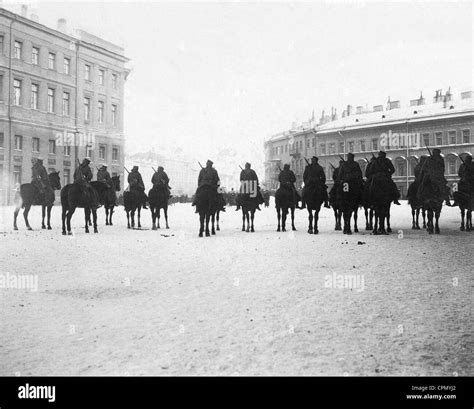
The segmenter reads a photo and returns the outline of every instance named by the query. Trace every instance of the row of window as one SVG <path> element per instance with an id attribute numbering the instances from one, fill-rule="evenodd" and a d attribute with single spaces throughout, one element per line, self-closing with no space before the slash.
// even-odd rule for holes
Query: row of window
<path id="1" fill-rule="evenodd" d="M 17 106 L 22 106 L 24 103 L 23 88 L 22 79 L 13 79 L 13 103 Z M 49 87 L 47 89 L 47 113 L 56 113 L 57 109 L 56 104 L 57 92 L 55 88 Z M 32 83 L 31 86 L 29 107 L 35 110 L 39 110 L 39 98 L 40 86 L 36 83 Z M 70 109 L 71 97 L 70 92 L 64 91 L 62 93 L 62 103 L 61 107 L 63 116 L 70 116 Z M 91 119 L 91 97 L 84 97 L 83 103 L 84 105 L 84 121 L 89 122 Z M 99 100 L 97 105 L 98 111 L 97 117 L 98 123 L 104 124 L 105 120 L 105 102 Z M 116 127 L 118 118 L 118 108 L 117 104 L 111 104 L 111 125 Z"/>
<path id="2" fill-rule="evenodd" d="M 15 135 L 14 140 L 14 149 L 18 151 L 24 151 L 24 143 L 22 135 Z M 40 153 L 41 142 L 40 138 L 34 137 L 30 140 L 32 140 L 31 151 L 35 153 Z M 107 160 L 107 145 L 103 144 L 99 144 L 98 153 L 98 159 L 103 160 Z M 48 153 L 54 156 L 57 152 L 57 147 L 55 138 L 48 140 Z M 112 146 L 112 161 L 119 161 L 120 157 L 120 148 L 117 146 Z M 94 156 L 94 148 L 91 146 L 86 146 L 86 156 L 93 158 Z M 63 147 L 63 152 L 64 156 L 71 156 L 71 145 L 67 145 Z M 0 132 L 0 148 L 4 148 L 4 134 Z"/>
<path id="3" fill-rule="evenodd" d="M 27 59 L 24 55 L 24 51 L 23 42 L 19 40 L 15 40 L 14 43 L 13 54 L 13 58 L 27 61 Z M 40 54 L 41 50 L 40 47 L 32 46 L 31 50 L 30 63 L 36 66 L 40 66 Z M 48 51 L 48 58 L 47 67 L 51 70 L 58 71 L 58 67 L 57 54 L 54 52 Z M 89 63 L 84 63 L 84 79 L 87 81 L 93 81 L 93 65 Z M 71 58 L 65 56 L 62 60 L 62 74 L 71 75 Z M 99 85 L 105 85 L 106 81 L 106 69 L 99 67 L 97 70 L 97 81 Z M 111 73 L 111 84 L 113 89 L 117 89 L 118 81 L 118 73 Z M 4 46 L 4 36 L 0 34 L 0 52 L 3 52 Z"/>
<path id="4" fill-rule="evenodd" d="M 455 130 L 446 132 L 424 133 L 421 136 L 421 140 L 422 146 L 440 146 L 453 144 L 463 144 L 470 143 L 471 139 L 470 129 L 466 129 L 459 132 Z M 347 152 L 367 152 L 379 150 L 380 144 L 379 138 L 374 138 L 369 141 L 363 139 L 356 141 L 351 139 L 347 143 Z M 344 141 L 337 142 L 323 143 L 319 144 L 319 155 L 334 154 L 340 154 L 344 153 Z M 303 140 L 293 142 L 293 146 L 287 144 L 276 146 L 272 148 L 272 154 L 276 156 L 283 153 L 303 151 Z M 306 139 L 306 147 L 310 149 L 310 139 Z M 315 146 L 315 138 L 311 138 L 311 147 Z M 390 146 L 385 147 L 390 151 Z M 399 149 L 397 147 L 392 149 Z"/>

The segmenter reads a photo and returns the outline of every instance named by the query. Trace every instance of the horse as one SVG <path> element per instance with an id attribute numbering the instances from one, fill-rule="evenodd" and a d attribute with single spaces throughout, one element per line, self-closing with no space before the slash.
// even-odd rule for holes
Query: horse
<path id="1" fill-rule="evenodd" d="M 203 237 L 203 233 L 205 232 L 206 237 L 210 237 L 209 224 L 211 217 L 215 216 L 218 206 L 218 200 L 219 200 L 217 191 L 215 187 L 207 185 L 204 185 L 196 190 L 195 197 L 196 210 L 198 214 L 199 212 L 200 224 L 199 237 Z M 215 234 L 214 224 L 212 226 L 212 234 Z"/>
<path id="2" fill-rule="evenodd" d="M 124 210 L 126 211 L 127 219 L 127 229 L 135 228 L 135 213 L 137 210 L 137 226 L 140 230 L 141 226 L 140 220 L 141 218 L 141 210 L 143 203 L 143 197 L 136 190 L 130 189 L 129 191 L 125 191 L 123 196 L 124 202 Z"/>
<path id="3" fill-rule="evenodd" d="M 114 208 L 116 204 L 117 197 L 116 192 L 120 191 L 120 176 L 116 175 L 111 178 L 112 186 L 104 190 L 100 188 L 98 184 L 103 182 L 94 181 L 90 183 L 94 188 L 99 189 L 103 192 L 99 199 L 100 203 L 104 205 L 105 212 L 106 216 L 106 225 L 112 226 L 112 216 L 114 212 Z"/>
<path id="4" fill-rule="evenodd" d="M 100 205 L 99 199 L 101 195 L 106 188 L 104 184 L 100 183 L 87 187 L 74 183 L 65 186 L 61 191 L 62 219 L 62 235 L 72 235 L 71 228 L 71 218 L 77 208 L 84 208 L 85 220 L 85 232 L 89 233 L 90 216 L 92 212 L 94 233 L 98 233 L 97 224 L 97 209 Z"/>
<path id="5" fill-rule="evenodd" d="M 387 176 L 381 173 L 375 173 L 372 177 L 369 183 L 369 197 L 368 201 L 369 205 L 374 211 L 374 217 L 375 219 L 373 229 L 373 234 L 377 235 L 381 234 L 386 235 L 391 232 L 389 221 L 390 215 L 390 209 L 392 198 L 392 188 L 390 184 L 390 181 Z M 385 223 L 387 223 L 387 229 L 385 229 Z"/>
<path id="6" fill-rule="evenodd" d="M 438 184 L 432 181 L 429 175 L 426 173 L 418 189 L 417 195 L 422 204 L 423 208 L 427 213 L 427 229 L 429 234 L 440 234 L 439 223 L 439 218 L 441 213 L 444 196 L 443 192 L 441 192 Z"/>
<path id="7" fill-rule="evenodd" d="M 422 213 L 423 223 L 423 228 L 426 228 L 426 211 L 423 207 L 423 203 L 419 199 L 417 195 L 418 185 L 419 187 L 419 182 L 415 180 L 415 181 L 410 184 L 407 193 L 408 203 L 411 207 L 412 215 L 412 229 L 420 230 L 419 222 L 419 218 L 420 212 Z"/>
<path id="8" fill-rule="evenodd" d="M 46 229 L 45 221 L 44 221 L 47 208 L 47 229 L 51 230 L 50 220 L 51 218 L 51 210 L 53 206 L 55 198 L 54 190 L 61 190 L 60 176 L 59 178 L 59 172 L 51 172 L 48 176 L 51 187 L 51 189 L 46 190 L 42 196 L 38 188 L 38 187 L 31 183 L 21 184 L 19 192 L 16 193 L 15 200 L 16 206 L 14 212 L 14 230 L 18 230 L 17 223 L 17 217 L 20 209 L 24 208 L 23 214 L 26 226 L 28 230 L 32 230 L 29 224 L 28 217 L 29 212 L 32 205 L 42 205 L 42 229 Z"/>
<path id="9" fill-rule="evenodd" d="M 162 183 L 158 183 L 150 190 L 148 195 L 150 208 L 152 219 L 152 230 L 160 229 L 160 210 L 163 209 L 166 225 L 166 229 L 169 229 L 167 212 L 168 210 L 168 205 L 170 197 L 170 193 L 166 185 Z"/>
<path id="10" fill-rule="evenodd" d="M 359 232 L 357 224 L 358 216 L 358 210 L 362 203 L 362 198 L 363 184 L 356 181 L 346 180 L 336 185 L 336 208 L 338 208 L 342 214 L 344 224 L 343 233 L 350 235 L 352 234 L 351 225 L 351 219 L 354 218 L 354 232 L 357 233 Z"/>
<path id="11" fill-rule="evenodd" d="M 458 190 L 453 193 L 453 197 L 458 204 L 460 209 L 461 215 L 461 223 L 460 230 L 468 232 L 473 231 L 472 222 L 472 212 L 474 209 L 474 192 L 470 192 L 469 189 L 462 189 L 462 179 L 460 183 L 461 187 L 461 190 Z"/>
<path id="12" fill-rule="evenodd" d="M 329 194 L 329 203 L 333 210 L 335 219 L 335 231 L 339 231 L 342 230 L 341 223 L 342 215 L 342 211 L 343 210 L 338 207 L 337 198 L 337 186 L 335 182 L 334 184 L 331 188 Z"/>
<path id="13" fill-rule="evenodd" d="M 281 221 L 281 231 L 286 232 L 286 219 L 290 210 L 291 212 L 292 231 L 296 230 L 294 223 L 295 202 L 293 192 L 291 185 L 287 184 L 288 185 L 282 185 L 277 190 L 275 194 L 275 205 L 277 212 L 278 224 L 277 231 L 280 232 L 280 219 Z"/>
<path id="14" fill-rule="evenodd" d="M 259 204 L 259 200 L 258 196 L 253 197 L 248 193 L 242 193 L 241 196 L 242 223 L 242 231 L 251 232 L 255 232 L 254 227 L 254 216 L 257 208 Z"/>
<path id="15" fill-rule="evenodd" d="M 318 225 L 319 214 L 321 206 L 324 202 L 324 187 L 319 183 L 312 183 L 305 186 L 303 193 L 303 201 L 306 203 L 306 207 L 308 211 L 308 222 L 309 220 L 308 233 L 311 234 L 319 234 Z M 314 228 L 313 225 L 313 220 L 314 222 Z"/>
<path id="16" fill-rule="evenodd" d="M 211 221 L 212 227 L 211 232 L 213 231 L 218 230 L 216 231 L 220 231 L 219 221 L 220 219 L 220 213 L 221 211 L 225 212 L 225 207 L 227 204 L 226 198 L 224 194 L 224 193 L 218 191 L 218 202 L 216 211 L 211 215 Z M 214 225 L 216 222 L 216 226 L 214 230 Z"/>
<path id="17" fill-rule="evenodd" d="M 370 231 L 374 229 L 373 228 L 374 210 L 370 207 L 369 198 L 369 191 L 370 183 L 367 179 L 364 183 L 363 191 L 362 196 L 362 205 L 364 209 L 365 220 L 366 224 L 365 229 L 366 231 Z"/>

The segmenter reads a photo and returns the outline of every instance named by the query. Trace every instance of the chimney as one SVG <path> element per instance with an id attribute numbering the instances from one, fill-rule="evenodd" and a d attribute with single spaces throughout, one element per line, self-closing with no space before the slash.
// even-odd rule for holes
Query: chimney
<path id="1" fill-rule="evenodd" d="M 352 114 L 352 105 L 347 105 L 346 113 L 348 117 L 349 116 Z"/>
<path id="2" fill-rule="evenodd" d="M 361 106 L 357 106 L 356 109 L 356 114 L 362 114 L 363 112 L 363 108 L 365 107 Z"/>
<path id="3" fill-rule="evenodd" d="M 32 13 L 30 16 L 30 20 L 34 21 L 35 22 L 39 22 L 39 17 L 37 13 Z"/>
<path id="4" fill-rule="evenodd" d="M 63 18 L 59 18 L 57 22 L 57 30 L 62 32 L 65 33 L 67 29 L 67 20 Z"/>
<path id="5" fill-rule="evenodd" d="M 21 15 L 22 17 L 27 18 L 28 8 L 29 7 L 25 4 L 22 4 L 21 7 Z"/>

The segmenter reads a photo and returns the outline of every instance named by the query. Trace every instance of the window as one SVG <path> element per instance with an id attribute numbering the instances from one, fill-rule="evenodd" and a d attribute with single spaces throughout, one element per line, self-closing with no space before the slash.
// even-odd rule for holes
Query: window
<path id="1" fill-rule="evenodd" d="M 91 66 L 87 64 L 85 66 L 85 72 L 84 77 L 86 81 L 90 81 L 91 79 Z"/>
<path id="2" fill-rule="evenodd" d="M 112 125 L 115 126 L 117 125 L 117 105 L 112 105 Z"/>
<path id="3" fill-rule="evenodd" d="M 98 74 L 98 81 L 100 85 L 104 85 L 105 81 L 105 71 L 103 69 L 99 69 Z"/>
<path id="4" fill-rule="evenodd" d="M 310 148 L 310 140 L 308 139 L 306 139 L 306 147 L 309 148 Z"/>
<path id="5" fill-rule="evenodd" d="M 103 123 L 104 121 L 104 103 L 103 101 L 99 101 L 98 104 L 98 121 L 99 123 Z"/>
<path id="6" fill-rule="evenodd" d="M 38 96 L 39 88 L 38 84 L 32 84 L 31 87 L 31 108 L 37 110 L 38 108 Z"/>
<path id="7" fill-rule="evenodd" d="M 4 54 L 3 53 L 4 49 L 4 35 L 0 35 L 0 53 Z"/>
<path id="8" fill-rule="evenodd" d="M 430 144 L 430 135 L 429 133 L 425 133 L 425 135 L 424 133 L 422 137 L 423 139 L 423 145 L 425 146 L 429 146 Z"/>
<path id="9" fill-rule="evenodd" d="M 54 70 L 56 65 L 56 56 L 55 54 L 50 52 L 48 56 L 48 68 L 52 70 Z"/>
<path id="10" fill-rule="evenodd" d="M 49 154 L 56 154 L 56 141 L 54 140 L 49 140 Z"/>
<path id="11" fill-rule="evenodd" d="M 448 160 L 448 167 L 447 165 L 448 171 L 448 175 L 455 175 L 457 174 L 456 169 L 456 158 L 452 157 L 449 157 Z"/>
<path id="12" fill-rule="evenodd" d="M 348 142 L 348 152 L 354 152 L 354 143 L 355 142 L 352 141 Z"/>
<path id="13" fill-rule="evenodd" d="M 321 155 L 325 155 L 326 153 L 326 145 L 324 144 L 320 144 L 319 147 L 319 154 Z"/>
<path id="14" fill-rule="evenodd" d="M 436 133 L 435 134 L 435 145 L 441 145 L 443 144 L 442 137 L 442 132 L 438 132 Z"/>
<path id="15" fill-rule="evenodd" d="M 372 138 L 372 151 L 377 151 L 378 149 L 378 139 L 374 138 L 373 140 Z"/>
<path id="16" fill-rule="evenodd" d="M 406 165 L 405 161 L 401 160 L 398 160 L 397 163 L 397 169 L 396 167 L 397 175 L 400 176 L 406 176 Z"/>
<path id="17" fill-rule="evenodd" d="M 117 89 L 117 74 L 112 74 L 112 85 L 113 89 Z"/>
<path id="18" fill-rule="evenodd" d="M 19 59 L 21 59 L 22 55 L 22 43 L 19 41 L 15 41 L 14 44 L 14 58 Z"/>
<path id="19" fill-rule="evenodd" d="M 344 153 L 344 142 L 340 142 L 339 145 L 339 151 L 340 153 Z"/>
<path id="20" fill-rule="evenodd" d="M 117 147 L 113 147 L 112 150 L 112 161 L 118 161 L 119 159 L 119 148 Z"/>
<path id="21" fill-rule="evenodd" d="M 287 154 L 288 150 L 288 144 L 285 144 L 285 151 Z M 116 108 L 115 107 L 115 109 L 116 109 Z M 115 115 L 116 115 L 116 114 L 115 113 Z M 115 125 L 115 124 L 114 123 L 114 125 Z"/>
<path id="22" fill-rule="evenodd" d="M 365 144 L 365 140 L 360 140 L 359 142 L 360 152 L 365 152 L 366 148 Z"/>
<path id="23" fill-rule="evenodd" d="M 301 139 L 299 142 L 300 147 L 299 145 L 301 151 L 303 151 L 303 142 Z"/>
<path id="24" fill-rule="evenodd" d="M 70 94 L 67 92 L 63 92 L 63 116 L 69 116 L 70 114 Z"/>
<path id="25" fill-rule="evenodd" d="M 47 100 L 48 104 L 48 112 L 50 113 L 54 113 L 55 97 L 55 90 L 52 88 L 48 88 L 48 96 Z"/>
<path id="26" fill-rule="evenodd" d="M 0 148 L 4 148 L 4 133 L 0 133 Z"/>
<path id="27" fill-rule="evenodd" d="M 69 75 L 70 73 L 70 59 L 68 58 L 64 58 L 63 67 L 64 74 Z"/>
<path id="28" fill-rule="evenodd" d="M 312 140 L 312 146 L 314 149 L 315 145 L 315 137 L 313 137 Z"/>
<path id="29" fill-rule="evenodd" d="M 64 169 L 63 172 L 63 181 L 64 185 L 66 185 L 70 183 L 70 169 Z"/>
<path id="30" fill-rule="evenodd" d="M 85 121 L 89 121 L 90 119 L 90 98 L 85 97 L 84 100 L 84 119 Z"/>
<path id="31" fill-rule="evenodd" d="M 449 131 L 448 136 L 448 143 L 451 144 L 456 144 L 456 131 Z"/>
<path id="32" fill-rule="evenodd" d="M 3 74 L 0 74 L 0 101 L 3 101 L 4 99 L 4 92 L 3 90 L 4 78 Z"/>
<path id="33" fill-rule="evenodd" d="M 13 87 L 14 85 L 14 105 L 19 106 L 20 106 L 22 101 L 21 89 L 22 81 L 17 79 L 15 79 L 14 82 Z"/>
<path id="34" fill-rule="evenodd" d="M 470 143 L 470 129 L 467 129 L 462 131 L 462 143 Z"/>
<path id="35" fill-rule="evenodd" d="M 106 149 L 105 145 L 100 145 L 99 148 L 99 159 L 101 159 L 105 160 L 106 156 Z"/>
<path id="36" fill-rule="evenodd" d="M 63 152 L 64 156 L 70 156 L 71 154 L 71 145 L 65 145 L 63 148 Z"/>
<path id="37" fill-rule="evenodd" d="M 15 135 L 15 150 L 22 150 L 22 146 L 23 138 L 21 135 Z"/>
<path id="38" fill-rule="evenodd" d="M 40 150 L 40 139 L 36 137 L 33 137 L 32 140 L 32 152 L 39 152 Z"/>
<path id="39" fill-rule="evenodd" d="M 336 144 L 334 143 L 330 143 L 329 146 L 329 154 L 335 154 L 336 152 Z"/>
<path id="40" fill-rule="evenodd" d="M 87 145 L 86 148 L 86 157 L 88 157 L 92 159 L 93 157 L 93 149 L 92 145 Z"/>
<path id="41" fill-rule="evenodd" d="M 37 47 L 32 47 L 32 56 L 31 63 L 34 65 L 38 65 L 39 63 L 39 55 L 40 49 Z"/>
<path id="42" fill-rule="evenodd" d="M 21 176 L 22 170 L 21 166 L 15 165 L 13 168 L 14 179 L 14 183 L 17 184 L 21 184 Z"/>

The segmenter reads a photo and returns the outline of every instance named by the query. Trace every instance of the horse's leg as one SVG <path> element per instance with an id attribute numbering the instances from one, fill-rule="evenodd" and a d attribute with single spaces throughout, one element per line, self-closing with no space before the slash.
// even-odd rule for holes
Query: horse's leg
<path id="1" fill-rule="evenodd" d="M 141 222 L 140 224 L 141 218 L 141 210 L 142 206 L 140 205 L 137 209 L 138 214 L 137 215 L 138 222 L 137 224 L 138 228 L 141 228 Z"/>
<path id="2" fill-rule="evenodd" d="M 387 232 L 389 233 L 393 232 L 392 231 L 390 224 L 390 206 L 391 206 L 389 203 L 386 215 Z"/>
<path id="3" fill-rule="evenodd" d="M 366 231 L 369 230 L 368 213 L 368 208 L 366 207 L 364 207 L 364 213 L 366 225 L 365 229 Z"/>
<path id="4" fill-rule="evenodd" d="M 357 233 L 359 232 L 357 224 L 358 218 L 358 211 L 357 207 L 354 211 L 353 215 L 354 219 L 354 232 Z"/>
<path id="5" fill-rule="evenodd" d="M 89 226 L 91 223 L 90 217 L 91 209 L 92 208 L 86 207 L 84 208 L 85 222 L 85 233 L 89 233 Z"/>
<path id="6" fill-rule="evenodd" d="M 204 227 L 204 222 L 205 214 L 202 212 L 200 212 L 199 215 L 200 220 L 200 224 L 199 237 L 203 237 Z"/>
<path id="7" fill-rule="evenodd" d="M 131 209 L 130 213 L 131 223 L 131 228 L 133 229 L 135 226 L 135 213 L 136 209 Z"/>
<path id="8" fill-rule="evenodd" d="M 46 214 L 46 205 L 43 204 L 42 207 L 42 229 L 46 229 L 46 227 L 44 221 Z"/>
<path id="9" fill-rule="evenodd" d="M 434 230 L 433 229 L 433 211 L 432 209 L 428 209 L 427 212 L 427 220 L 428 218 L 427 225 L 427 229 L 429 233 L 429 234 L 433 234 Z"/>
<path id="10" fill-rule="evenodd" d="M 425 229 L 427 228 L 426 219 L 426 211 L 423 207 L 422 209 L 422 213 L 423 223 L 423 228 Z"/>
<path id="11" fill-rule="evenodd" d="M 319 214 L 320 210 L 320 206 L 319 206 L 315 209 L 314 218 L 314 225 L 313 232 L 314 234 L 318 234 L 319 233 L 318 226 Z"/>
<path id="12" fill-rule="evenodd" d="M 210 219 L 210 213 L 208 212 L 206 212 L 205 223 L 206 221 L 205 232 L 206 237 L 210 237 L 209 225 Z"/>
<path id="13" fill-rule="evenodd" d="M 152 221 L 152 230 L 157 230 L 156 225 L 156 219 L 154 206 L 151 203 L 150 206 L 150 210 Z"/>
<path id="14" fill-rule="evenodd" d="M 168 221 L 167 208 L 168 210 L 167 203 L 163 209 L 165 218 L 166 228 L 167 229 L 169 229 Z M 219 229 L 219 224 L 217 227 L 218 231 Z"/>
<path id="15" fill-rule="evenodd" d="M 215 227 L 215 213 L 212 213 L 211 218 L 211 234 L 214 235 L 216 234 Z"/>
<path id="16" fill-rule="evenodd" d="M 47 229 L 49 230 L 53 229 L 51 227 L 50 220 L 51 222 L 51 212 L 53 205 L 49 205 L 47 208 Z"/>
<path id="17" fill-rule="evenodd" d="M 128 210 L 126 210 L 127 222 L 127 228 L 129 229 L 131 228 L 130 221 L 130 211 Z"/>
<path id="18" fill-rule="evenodd" d="M 250 211 L 249 209 L 246 213 L 245 218 L 246 216 L 246 223 L 247 227 L 246 228 L 246 232 L 250 232 Z"/>
<path id="19" fill-rule="evenodd" d="M 97 220 L 97 209 L 95 207 L 93 208 L 92 209 L 93 223 L 94 233 L 98 233 Z"/>
<path id="20" fill-rule="evenodd" d="M 105 215 L 106 216 L 105 220 L 105 224 L 108 225 L 109 225 L 109 210 L 107 205 L 104 205 Z"/>
<path id="21" fill-rule="evenodd" d="M 467 228 L 466 230 L 470 232 L 473 228 L 472 227 L 472 210 L 468 209 L 467 208 L 467 213 L 466 217 L 467 223 Z"/>
<path id="22" fill-rule="evenodd" d="M 282 218 L 282 231 L 285 232 L 286 232 L 286 221 L 288 214 L 289 210 L 287 209 L 283 209 Z"/>
<path id="23" fill-rule="evenodd" d="M 379 216 L 377 211 L 374 211 L 373 216 L 373 227 L 372 234 L 377 235 L 379 234 L 378 229 L 378 220 Z"/>
<path id="24" fill-rule="evenodd" d="M 441 210 L 442 209 L 435 209 L 435 215 L 434 213 L 435 219 L 435 234 L 440 234 L 439 221 Z"/>
<path id="25" fill-rule="evenodd" d="M 32 230 L 32 229 L 29 224 L 28 217 L 29 212 L 31 208 L 31 205 L 25 205 L 24 211 L 23 214 L 26 226 L 28 230 Z"/>
<path id="26" fill-rule="evenodd" d="M 334 208 L 333 209 L 335 220 L 335 228 L 336 232 L 338 230 L 337 227 L 338 227 L 337 222 L 337 210 L 338 209 Z"/>
<path id="27" fill-rule="evenodd" d="M 412 219 L 412 229 L 416 229 L 416 217 L 415 219 L 416 211 L 415 209 L 412 205 L 411 209 Z"/>
<path id="28" fill-rule="evenodd" d="M 252 209 L 251 214 L 251 227 L 250 231 L 253 232 L 255 232 L 254 227 L 254 221 L 255 209 Z"/>
<path id="29" fill-rule="evenodd" d="M 157 225 L 157 229 L 160 229 L 160 216 L 161 210 L 158 206 L 156 209 Z"/>
<path id="30" fill-rule="evenodd" d="M 220 231 L 219 221 L 220 215 L 220 213 L 219 209 L 216 213 L 216 230 L 219 231 Z"/>
<path id="31" fill-rule="evenodd" d="M 280 226 L 281 214 L 281 210 L 278 206 L 277 208 L 277 217 L 278 221 L 277 232 L 280 232 L 281 230 Z"/>
<path id="32" fill-rule="evenodd" d="M 245 212 L 243 208 L 242 209 L 242 231 L 245 231 Z"/>
<path id="33" fill-rule="evenodd" d="M 14 215 L 13 228 L 14 230 L 18 230 L 17 223 L 17 218 L 19 211 L 21 207 L 21 205 L 19 204 L 17 204 L 14 211 Z"/>
<path id="34" fill-rule="evenodd" d="M 461 215 L 461 224 L 460 229 L 461 231 L 465 231 L 465 224 L 464 220 L 465 216 L 465 209 L 462 207 L 460 207 Z"/>
<path id="35" fill-rule="evenodd" d="M 112 216 L 114 212 L 114 207 L 115 207 L 113 203 L 110 207 L 109 220 L 109 225 L 111 226 L 113 225 L 112 220 Z"/>
<path id="36" fill-rule="evenodd" d="M 308 233 L 311 234 L 313 233 L 313 214 L 311 209 L 307 205 L 308 215 Z"/>
<path id="37" fill-rule="evenodd" d="M 296 231 L 296 228 L 294 222 L 295 209 L 293 206 L 291 209 L 291 214 L 292 230 L 295 231 Z"/>
<path id="38" fill-rule="evenodd" d="M 71 207 L 67 212 L 67 233 L 68 235 L 72 235 L 71 226 L 71 220 L 72 216 L 74 213 L 76 209 L 76 207 Z"/>

